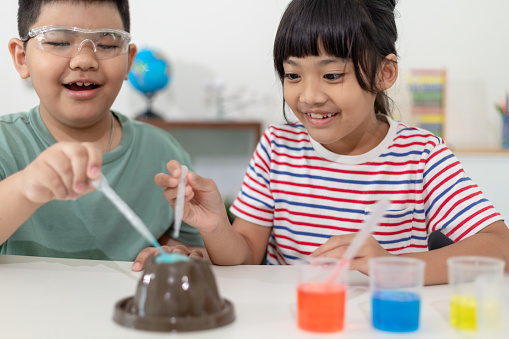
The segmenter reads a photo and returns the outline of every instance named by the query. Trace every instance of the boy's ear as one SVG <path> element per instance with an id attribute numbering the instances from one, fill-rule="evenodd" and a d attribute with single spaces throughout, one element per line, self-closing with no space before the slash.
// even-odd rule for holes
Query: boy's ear
<path id="1" fill-rule="evenodd" d="M 384 91 L 388 89 L 396 82 L 398 75 L 398 68 L 397 59 L 396 55 L 391 53 L 391 54 L 387 55 L 383 61 L 382 60 L 382 65 L 380 74 L 379 85 L 379 90 Z"/>
<path id="2" fill-rule="evenodd" d="M 128 80 L 128 76 L 133 62 L 137 53 L 137 48 L 135 44 L 130 44 L 128 52 L 128 67 L 127 72 L 125 76 L 124 80 Z"/>
<path id="3" fill-rule="evenodd" d="M 30 77 L 30 75 L 26 61 L 26 56 L 24 46 L 24 42 L 16 38 L 9 39 L 8 48 L 10 53 L 15 67 L 22 79 L 26 79 Z"/>

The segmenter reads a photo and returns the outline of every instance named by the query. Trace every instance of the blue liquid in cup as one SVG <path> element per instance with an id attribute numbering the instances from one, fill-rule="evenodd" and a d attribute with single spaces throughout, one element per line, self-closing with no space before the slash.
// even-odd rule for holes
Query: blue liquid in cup
<path id="1" fill-rule="evenodd" d="M 417 293 L 402 291 L 376 291 L 372 297 L 372 321 L 375 328 L 383 331 L 394 332 L 409 332 L 417 330 L 419 326 L 420 297 Z"/>

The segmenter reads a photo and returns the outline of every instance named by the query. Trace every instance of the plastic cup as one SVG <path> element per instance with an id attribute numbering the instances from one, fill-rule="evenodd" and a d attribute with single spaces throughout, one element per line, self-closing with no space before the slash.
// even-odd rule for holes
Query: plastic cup
<path id="1" fill-rule="evenodd" d="M 413 258 L 397 257 L 382 257 L 369 259 L 370 282 L 370 286 L 372 302 L 372 323 L 375 329 L 390 332 L 407 332 L 416 331 L 419 327 L 421 291 L 423 284 L 425 262 L 421 260 Z"/>
<path id="2" fill-rule="evenodd" d="M 330 276 L 333 269 L 338 262 L 337 258 L 310 258 L 307 262 L 302 262 L 299 268 L 299 279 L 297 289 L 297 321 L 299 328 L 310 332 L 327 333 L 341 331 L 344 327 L 346 288 L 344 282 L 344 274 L 335 281 L 329 282 L 327 281 Z"/>
<path id="3" fill-rule="evenodd" d="M 502 290 L 502 282 L 505 263 L 502 259 L 478 256 L 460 256 L 447 259 L 448 269 L 448 279 L 451 286 L 450 309 L 450 323 L 452 327 L 459 330 L 472 331 L 480 330 L 491 331 L 496 330 L 500 328 Z"/>

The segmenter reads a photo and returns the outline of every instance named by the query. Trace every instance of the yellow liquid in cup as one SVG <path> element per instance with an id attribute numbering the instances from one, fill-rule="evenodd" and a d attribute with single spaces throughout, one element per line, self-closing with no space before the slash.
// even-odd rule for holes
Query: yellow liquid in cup
<path id="1" fill-rule="evenodd" d="M 477 330 L 477 317 L 476 313 L 477 303 L 475 297 L 468 297 L 455 295 L 451 297 L 450 302 L 450 322 L 453 327 L 457 329 L 464 330 Z"/>

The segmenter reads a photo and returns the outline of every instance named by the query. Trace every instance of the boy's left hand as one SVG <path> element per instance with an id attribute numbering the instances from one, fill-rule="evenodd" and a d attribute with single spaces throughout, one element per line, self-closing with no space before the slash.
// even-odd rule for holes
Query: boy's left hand
<path id="1" fill-rule="evenodd" d="M 383 248 L 373 236 L 369 236 L 356 254 L 354 258 L 350 263 L 350 269 L 359 271 L 367 275 L 369 274 L 368 260 L 372 258 L 386 256 L 393 256 Z M 330 238 L 322 245 L 313 252 L 312 251 L 311 256 L 320 257 L 332 257 L 341 258 L 348 247 L 356 235 L 356 233 L 334 236 Z"/>

